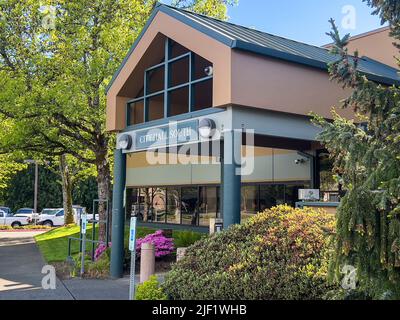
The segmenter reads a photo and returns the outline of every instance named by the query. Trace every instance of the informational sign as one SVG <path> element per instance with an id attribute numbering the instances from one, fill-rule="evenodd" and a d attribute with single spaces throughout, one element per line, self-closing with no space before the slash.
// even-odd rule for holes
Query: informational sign
<path id="1" fill-rule="evenodd" d="M 129 298 L 129 300 L 134 300 L 135 298 L 135 273 L 136 267 L 135 269 L 136 255 L 136 230 L 137 218 L 135 217 L 131 217 L 130 225 L 129 240 L 129 249 L 131 252 L 131 256 L 130 277 Z"/>
<path id="2" fill-rule="evenodd" d="M 320 198 L 320 190 L 318 189 L 299 189 L 299 200 L 310 201 L 318 201 Z"/>
<path id="3" fill-rule="evenodd" d="M 81 232 L 82 234 L 86 234 L 87 224 L 87 215 L 86 213 L 81 215 Z"/>
<path id="4" fill-rule="evenodd" d="M 134 149 L 135 151 L 156 148 L 164 147 L 182 144 L 192 142 L 199 141 L 199 124 L 198 120 L 189 121 L 180 123 L 174 123 L 167 125 L 149 129 L 139 131 L 135 133 L 135 140 Z"/>
<path id="5" fill-rule="evenodd" d="M 130 223 L 129 241 L 129 249 L 131 252 L 135 250 L 135 246 L 136 230 L 136 223 L 137 219 L 136 217 L 132 217 Z"/>

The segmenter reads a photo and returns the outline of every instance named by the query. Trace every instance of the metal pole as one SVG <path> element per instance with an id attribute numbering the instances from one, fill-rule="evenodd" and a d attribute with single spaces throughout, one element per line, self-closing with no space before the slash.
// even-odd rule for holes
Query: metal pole
<path id="1" fill-rule="evenodd" d="M 135 298 L 135 280 L 136 258 L 136 226 L 137 218 L 132 216 L 130 224 L 129 243 L 129 249 L 131 253 L 130 275 L 129 299 L 130 300 L 134 300 Z"/>
<path id="2" fill-rule="evenodd" d="M 86 232 L 87 222 L 87 218 L 86 214 L 85 214 L 81 216 L 81 226 L 82 244 L 82 248 L 81 265 L 80 276 L 82 277 L 85 271 L 85 265 L 84 267 L 85 260 L 86 242 Z"/>
<path id="3" fill-rule="evenodd" d="M 111 254 L 110 273 L 111 277 L 115 279 L 123 277 L 123 268 L 124 246 L 124 222 L 125 216 L 123 207 L 124 203 L 124 193 L 126 178 L 126 155 L 122 153 L 122 150 L 116 150 L 114 158 L 114 183 L 113 188 L 112 211 L 112 223 L 111 240 L 112 238 Z"/>
<path id="4" fill-rule="evenodd" d="M 34 192 L 34 213 L 33 218 L 35 226 L 36 224 L 36 219 L 35 214 L 37 214 L 38 206 L 38 163 L 39 162 L 35 161 L 35 175 Z"/>

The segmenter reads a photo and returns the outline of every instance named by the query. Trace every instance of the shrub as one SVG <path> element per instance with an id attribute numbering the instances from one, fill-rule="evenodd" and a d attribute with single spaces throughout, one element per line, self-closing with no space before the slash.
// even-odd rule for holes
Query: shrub
<path id="1" fill-rule="evenodd" d="M 0 230 L 11 230 L 14 229 L 10 226 L 6 225 L 0 225 Z"/>
<path id="2" fill-rule="evenodd" d="M 155 256 L 156 258 L 160 258 L 166 256 L 170 254 L 174 251 L 174 245 L 173 240 L 174 239 L 165 237 L 162 230 L 160 230 L 148 235 L 143 238 L 137 239 L 136 243 L 136 247 L 137 257 L 139 257 L 140 256 L 141 246 L 143 243 L 153 243 L 155 247 Z"/>
<path id="3" fill-rule="evenodd" d="M 138 300 L 167 300 L 167 296 L 160 285 L 155 275 L 154 275 L 150 277 L 150 279 L 137 287 L 135 299 Z"/>
<path id="4" fill-rule="evenodd" d="M 174 236 L 174 243 L 176 248 L 183 248 L 188 247 L 192 245 L 199 240 L 205 236 L 201 234 L 191 231 L 180 231 L 175 233 Z"/>
<path id="5" fill-rule="evenodd" d="M 172 270 L 167 275 L 163 286 L 168 296 L 174 299 L 182 300 L 212 300 L 216 299 L 239 300 L 293 300 L 322 299 L 332 287 L 327 281 L 329 244 L 330 240 L 329 234 L 334 231 L 334 217 L 322 211 L 315 211 L 311 209 L 296 209 L 286 206 L 279 206 L 254 217 L 242 225 L 233 226 L 227 230 L 199 241 L 189 248 L 184 258 L 173 266 Z"/>

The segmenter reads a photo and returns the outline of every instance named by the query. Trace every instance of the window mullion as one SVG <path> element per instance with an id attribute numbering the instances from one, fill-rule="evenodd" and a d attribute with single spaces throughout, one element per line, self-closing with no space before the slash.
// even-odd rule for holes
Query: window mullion
<path id="1" fill-rule="evenodd" d="M 194 56 L 192 52 L 190 52 L 189 59 L 189 102 L 188 100 L 189 108 L 189 112 L 192 112 L 193 110 L 193 88 L 192 84 L 194 72 L 193 63 L 194 65 Z"/>
<path id="2" fill-rule="evenodd" d="M 165 59 L 164 80 L 164 118 L 168 118 L 169 116 L 169 98 L 168 89 L 170 76 L 169 71 L 169 63 L 170 47 L 170 43 L 169 38 L 166 38 L 165 45 Z"/>

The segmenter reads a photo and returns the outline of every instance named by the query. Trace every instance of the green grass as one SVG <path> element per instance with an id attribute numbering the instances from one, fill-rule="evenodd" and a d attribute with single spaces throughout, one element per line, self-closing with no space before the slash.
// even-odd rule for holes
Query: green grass
<path id="1" fill-rule="evenodd" d="M 71 237 L 79 238 L 79 226 L 67 226 L 49 230 L 51 231 L 35 236 L 36 242 L 45 260 L 49 263 L 65 261 L 68 255 L 68 238 Z M 172 234 L 174 241 L 176 247 L 185 247 L 189 246 L 204 236 L 203 234 L 190 231 L 186 231 L 174 230 Z M 137 238 L 142 238 L 149 234 L 154 233 L 157 229 L 142 227 L 138 227 L 137 232 Z M 79 241 L 71 241 L 71 254 L 74 255 L 79 253 Z M 129 226 L 125 226 L 125 247 L 128 247 L 128 242 Z M 88 224 L 87 234 L 87 238 L 91 240 L 92 230 L 92 226 Z M 86 250 L 91 251 L 91 243 L 86 243 Z M 97 238 L 98 227 L 96 227 L 96 240 Z"/>

